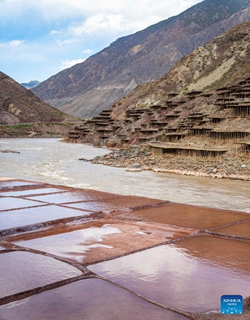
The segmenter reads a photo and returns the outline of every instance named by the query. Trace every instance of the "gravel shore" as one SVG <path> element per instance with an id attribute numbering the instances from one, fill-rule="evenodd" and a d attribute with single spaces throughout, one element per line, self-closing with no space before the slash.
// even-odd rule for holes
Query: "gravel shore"
<path id="1" fill-rule="evenodd" d="M 215 178 L 221 178 L 239 180 L 250 181 L 250 159 L 246 157 L 239 157 L 241 156 L 231 157 L 223 156 L 217 160 L 208 160 L 204 158 L 179 156 L 168 154 L 161 157 L 155 155 L 148 151 L 142 151 L 137 147 L 128 147 L 130 148 L 114 150 L 110 153 L 103 156 L 99 156 L 92 160 L 92 164 L 101 164 L 116 167 L 123 167 L 130 171 L 151 170 L 157 172 L 161 172 L 197 176 Z"/>

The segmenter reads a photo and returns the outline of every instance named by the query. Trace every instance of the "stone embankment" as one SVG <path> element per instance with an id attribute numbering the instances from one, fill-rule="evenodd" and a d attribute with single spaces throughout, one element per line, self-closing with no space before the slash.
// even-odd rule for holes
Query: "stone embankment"
<path id="1" fill-rule="evenodd" d="M 222 156 L 220 160 L 216 160 L 210 161 L 204 158 L 200 158 L 171 155 L 165 155 L 161 157 L 153 155 L 150 151 L 142 151 L 138 148 L 134 147 L 129 147 L 131 148 L 115 150 L 108 154 L 103 156 L 99 156 L 92 160 L 92 164 L 101 164 L 116 167 L 124 167 L 128 171 L 132 171 L 151 170 L 157 172 L 180 174 L 184 175 L 217 178 L 222 178 L 238 180 L 250 181 L 250 159 L 238 157 L 233 158 L 225 156 Z"/>

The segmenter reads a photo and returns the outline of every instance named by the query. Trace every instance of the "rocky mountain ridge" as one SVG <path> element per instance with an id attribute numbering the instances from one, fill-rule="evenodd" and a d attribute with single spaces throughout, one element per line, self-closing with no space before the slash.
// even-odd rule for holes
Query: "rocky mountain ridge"
<path id="1" fill-rule="evenodd" d="M 0 125 L 8 124 L 13 125 L 21 123 L 53 122 L 58 122 L 67 121 L 75 119 L 74 117 L 68 115 L 49 105 L 37 97 L 36 97 L 34 93 L 21 86 L 21 85 L 5 74 L 0 71 Z"/>
<path id="2" fill-rule="evenodd" d="M 250 0 L 205 0 L 177 16 L 158 23 L 132 35 L 118 39 L 107 48 L 92 56 L 84 62 L 65 70 L 50 78 L 33 89 L 34 93 L 47 102 L 65 112 L 86 118 L 91 118 L 102 110 L 110 107 L 116 99 L 126 95 L 139 84 L 147 81 L 151 81 L 164 75 L 176 62 L 199 46 L 207 42 L 216 36 L 242 22 L 250 20 Z"/>

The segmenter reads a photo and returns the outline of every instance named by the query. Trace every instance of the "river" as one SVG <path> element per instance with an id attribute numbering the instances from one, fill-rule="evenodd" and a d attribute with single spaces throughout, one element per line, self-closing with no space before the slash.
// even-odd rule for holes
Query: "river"
<path id="1" fill-rule="evenodd" d="M 91 159 L 98 155 L 108 154 L 108 150 L 81 144 L 68 144 L 60 142 L 58 139 L 0 139 L 0 150 L 10 149 L 21 153 L 0 153 L 0 177 L 6 177 L 43 182 L 80 188 L 85 188 L 127 195 L 135 195 L 161 199 L 175 202 L 227 209 L 241 211 L 250 212 L 250 182 L 184 176 L 171 174 L 157 173 L 149 171 L 135 172 L 126 172 L 124 168 L 116 168 L 93 164 L 89 162 L 78 161 L 79 158 Z"/>

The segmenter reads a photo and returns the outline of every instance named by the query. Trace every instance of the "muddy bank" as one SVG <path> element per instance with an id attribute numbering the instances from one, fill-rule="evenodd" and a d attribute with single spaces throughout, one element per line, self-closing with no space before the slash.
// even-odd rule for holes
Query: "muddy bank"
<path id="1" fill-rule="evenodd" d="M 155 155 L 148 151 L 143 151 L 138 148 L 140 147 L 131 147 L 126 149 L 113 150 L 111 153 L 103 156 L 99 156 L 92 160 L 92 164 L 101 164 L 109 166 L 128 168 L 125 170 L 132 171 L 151 170 L 157 172 L 161 172 L 197 176 L 215 178 L 221 178 L 248 181 L 250 181 L 250 159 L 245 158 L 238 156 L 231 158 L 223 155 L 220 160 L 209 161 L 204 158 L 200 158 L 171 155 L 165 155 L 161 157 Z M 78 160 L 84 160 L 83 158 Z"/>

